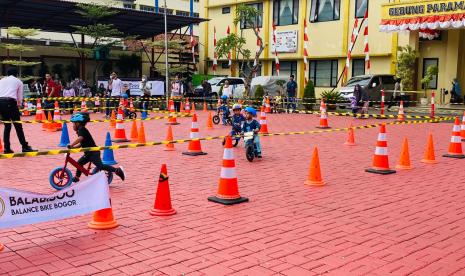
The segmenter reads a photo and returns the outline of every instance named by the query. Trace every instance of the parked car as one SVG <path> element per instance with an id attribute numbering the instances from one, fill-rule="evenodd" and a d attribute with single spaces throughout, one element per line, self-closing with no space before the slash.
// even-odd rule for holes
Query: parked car
<path id="1" fill-rule="evenodd" d="M 344 87 L 341 87 L 340 92 L 344 100 L 350 101 L 350 99 L 353 95 L 355 85 L 359 84 L 362 88 L 367 90 L 370 97 L 370 101 L 378 102 L 381 101 L 381 90 L 385 90 L 385 99 L 388 100 L 394 88 L 396 81 L 394 75 L 386 74 L 378 74 L 376 75 L 365 75 L 352 77 L 347 83 Z"/>
<path id="2" fill-rule="evenodd" d="M 230 85 L 234 86 L 234 96 L 237 97 L 242 97 L 245 91 L 245 79 L 241 78 L 233 77 L 215 77 L 213 78 L 208 80 L 212 87 L 212 94 L 206 96 L 215 98 L 218 97 L 221 86 L 225 84 L 223 83 L 227 80 L 228 80 Z M 195 88 L 194 94 L 198 95 L 202 95 L 203 93 L 203 89 L 201 85 L 200 85 Z"/>
<path id="3" fill-rule="evenodd" d="M 253 97 L 258 86 L 258 85 L 262 86 L 265 92 L 266 92 L 272 97 L 276 96 L 278 93 L 278 91 L 280 91 L 284 94 L 287 81 L 288 81 L 288 77 L 280 76 L 259 76 L 254 78 L 253 78 L 251 82 L 251 92 L 250 96 Z"/>

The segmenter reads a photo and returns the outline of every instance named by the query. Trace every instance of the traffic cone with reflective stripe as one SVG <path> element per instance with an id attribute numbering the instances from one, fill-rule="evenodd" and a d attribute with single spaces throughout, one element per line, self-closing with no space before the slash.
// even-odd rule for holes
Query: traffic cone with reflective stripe
<path id="1" fill-rule="evenodd" d="M 463 113 L 461 128 L 460 135 L 462 139 L 460 140 L 465 141 L 465 112 L 464 110 L 464 115 Z"/>
<path id="2" fill-rule="evenodd" d="M 195 114 L 196 113 L 195 102 L 194 100 L 191 105 L 191 114 Z"/>
<path id="3" fill-rule="evenodd" d="M 377 143 L 373 159 L 373 163 L 372 168 L 364 170 L 367 172 L 381 174 L 392 174 L 396 172 L 395 170 L 391 170 L 389 166 L 388 153 L 387 139 L 386 134 L 386 125 L 381 123 L 380 127 L 380 131 L 378 135 Z"/>
<path id="4" fill-rule="evenodd" d="M 267 95 L 265 103 L 265 108 L 266 106 L 265 111 L 266 113 L 270 113 L 271 112 L 271 108 L 270 101 L 269 97 Z"/>
<path id="5" fill-rule="evenodd" d="M 184 112 L 189 114 L 191 111 L 191 106 L 188 98 L 186 98 L 185 103 L 185 105 Z"/>
<path id="6" fill-rule="evenodd" d="M 55 122 L 57 121 L 61 121 L 61 115 L 60 113 L 58 101 L 55 101 L 54 106 L 54 113 L 53 120 L 55 121 L 54 125 L 55 131 L 58 131 L 62 129 L 62 122 Z"/>
<path id="7" fill-rule="evenodd" d="M 201 144 L 200 140 L 196 140 L 199 138 L 199 129 L 197 120 L 197 116 L 198 115 L 194 114 L 192 120 L 192 125 L 190 135 L 190 139 L 197 139 L 195 140 L 191 140 L 189 143 L 187 152 L 184 152 L 181 154 L 193 156 L 201 155 L 205 155 L 208 153 L 203 152 L 201 148 Z"/>
<path id="8" fill-rule="evenodd" d="M 166 164 L 162 164 L 161 171 L 159 177 L 158 185 L 155 199 L 154 206 L 150 211 L 150 215 L 157 216 L 167 216 L 171 215 L 176 214 L 176 210 L 172 207 L 170 194 L 169 183 L 169 177 L 168 177 Z"/>
<path id="9" fill-rule="evenodd" d="M 28 103 L 25 99 L 23 102 L 23 111 L 22 115 L 25 116 L 29 116 L 31 115 L 29 110 Z"/>
<path id="10" fill-rule="evenodd" d="M 398 112 L 398 116 L 397 121 L 401 122 L 404 121 L 405 121 L 405 116 L 404 112 L 403 101 L 400 101 L 399 109 Z"/>
<path id="11" fill-rule="evenodd" d="M 352 125 L 353 124 L 350 124 L 348 132 L 348 136 L 347 140 L 344 144 L 344 145 L 351 146 L 355 146 L 356 144 L 355 142 L 354 129 Z"/>
<path id="12" fill-rule="evenodd" d="M 249 198 L 241 197 L 239 193 L 238 181 L 237 178 L 235 165 L 234 152 L 232 144 L 232 138 L 228 135 L 226 138 L 222 163 L 221 171 L 217 195 L 212 197 L 208 197 L 208 200 L 214 202 L 226 205 L 231 205 L 240 203 L 249 201 Z"/>
<path id="13" fill-rule="evenodd" d="M 41 99 L 37 99 L 36 110 L 35 120 L 46 120 L 45 117 L 44 111 L 42 109 L 41 103 Z"/>
<path id="14" fill-rule="evenodd" d="M 265 109 L 262 105 L 260 115 L 260 120 L 259 122 L 261 126 L 259 133 L 266 134 L 268 134 L 269 133 L 267 125 L 267 122 Z"/>
<path id="15" fill-rule="evenodd" d="M 116 127 L 116 120 L 115 111 L 113 110 L 111 111 L 110 124 L 110 128 L 115 129 Z"/>
<path id="16" fill-rule="evenodd" d="M 168 122 L 167 124 L 170 125 L 178 125 L 179 123 L 177 121 L 174 107 L 174 103 L 173 100 L 170 100 L 169 104 L 170 106 L 170 112 Z"/>
<path id="17" fill-rule="evenodd" d="M 443 155 L 443 157 L 456 158 L 461 159 L 465 158 L 465 155 L 463 154 L 461 141 L 460 132 L 460 122 L 458 116 L 457 118 L 456 116 L 455 121 L 453 128 L 451 140 L 450 142 L 448 154 Z"/>
<path id="18" fill-rule="evenodd" d="M 331 128 L 328 124 L 328 119 L 326 109 L 326 105 L 322 100 L 321 112 L 320 121 L 320 125 L 316 127 L 322 129 L 326 129 Z"/>
<path id="19" fill-rule="evenodd" d="M 173 140 L 173 134 L 171 125 L 168 126 L 166 141 L 172 142 Z M 174 143 L 166 143 L 165 151 L 175 151 Z"/>
<path id="20" fill-rule="evenodd" d="M 135 112 L 135 110 L 133 100 L 134 99 L 130 98 L 130 112 Z"/>
<path id="21" fill-rule="evenodd" d="M 402 149 L 399 162 L 396 166 L 397 169 L 407 170 L 412 169 L 409 152 L 408 141 L 405 137 L 402 145 Z"/>
<path id="22" fill-rule="evenodd" d="M 303 183 L 306 185 L 315 186 L 322 186 L 325 184 L 323 180 L 321 175 L 321 171 L 319 159 L 318 149 L 319 148 L 315 147 L 313 153 L 308 176 L 307 180 Z"/>
<path id="23" fill-rule="evenodd" d="M 126 135 L 124 125 L 124 120 L 123 122 L 124 116 L 123 111 L 119 107 L 116 122 L 116 127 L 115 129 L 113 142 L 119 143 L 122 142 L 126 142 L 130 141 L 126 138 Z"/>
<path id="24" fill-rule="evenodd" d="M 135 120 L 133 120 L 130 134 L 130 139 L 133 143 L 134 142 L 138 141 L 138 134 L 139 136 L 138 131 L 137 124 Z"/>
<path id="25" fill-rule="evenodd" d="M 145 144 L 146 143 L 145 130 L 143 122 L 141 120 L 140 125 L 138 135 L 137 143 L 141 144 Z"/>
<path id="26" fill-rule="evenodd" d="M 208 111 L 207 106 L 206 100 L 205 102 L 204 100 L 203 107 L 203 112 L 207 112 Z"/>
<path id="27" fill-rule="evenodd" d="M 213 123 L 212 120 L 212 114 L 210 111 L 209 114 L 207 122 L 207 129 L 214 129 Z"/>
<path id="28" fill-rule="evenodd" d="M 435 159 L 435 154 L 433 138 L 432 134 L 430 133 L 428 138 L 427 145 L 424 155 L 424 157 L 421 161 L 421 162 L 429 164 L 435 164 L 439 162 Z"/>
<path id="29" fill-rule="evenodd" d="M 110 208 L 112 207 L 100 210 L 94 212 L 93 215 L 92 221 L 88 223 L 88 227 L 92 229 L 99 230 L 103 230 L 115 228 L 119 225 L 118 224 L 113 215 L 112 208 Z"/>
<path id="30" fill-rule="evenodd" d="M 81 105 L 81 112 L 87 112 L 87 110 L 86 101 L 84 100 L 82 100 Z"/>
<path id="31" fill-rule="evenodd" d="M 185 105 L 181 100 L 180 105 L 180 111 L 181 113 L 185 113 L 186 112 Z"/>

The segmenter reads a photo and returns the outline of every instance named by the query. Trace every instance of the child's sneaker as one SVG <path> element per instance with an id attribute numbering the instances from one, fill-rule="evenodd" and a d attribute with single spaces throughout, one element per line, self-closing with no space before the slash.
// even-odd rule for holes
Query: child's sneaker
<path id="1" fill-rule="evenodd" d="M 125 179 L 125 173 L 123 168 L 122 166 L 118 168 L 117 168 L 115 172 L 115 173 L 123 182 Z"/>
<path id="2" fill-rule="evenodd" d="M 257 153 L 257 158 L 262 158 L 262 157 L 261 153 Z"/>

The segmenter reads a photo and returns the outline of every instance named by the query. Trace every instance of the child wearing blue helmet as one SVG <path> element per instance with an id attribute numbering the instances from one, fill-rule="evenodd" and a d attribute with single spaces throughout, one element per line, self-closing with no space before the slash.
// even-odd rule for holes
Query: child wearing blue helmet
<path id="1" fill-rule="evenodd" d="M 246 115 L 246 119 L 242 127 L 242 132 L 249 132 L 253 131 L 256 135 L 260 130 L 261 126 L 259 122 L 253 118 L 257 116 L 257 114 L 255 109 L 251 107 L 246 107 L 245 109 Z M 262 158 L 261 144 L 260 143 L 259 136 L 255 135 L 254 139 L 254 143 L 256 148 L 258 158 Z"/>
<path id="2" fill-rule="evenodd" d="M 221 106 L 217 109 L 220 111 L 222 111 L 223 115 L 222 119 L 223 125 L 227 125 L 227 119 L 228 119 L 230 115 L 230 111 L 228 106 L 227 103 L 228 98 L 226 95 L 222 95 L 221 98 Z"/>
<path id="3" fill-rule="evenodd" d="M 73 130 L 76 131 L 78 138 L 73 142 L 67 146 L 69 149 L 76 148 L 83 148 L 96 147 L 96 144 L 92 136 L 88 130 L 85 126 L 90 120 L 88 113 L 81 112 L 73 114 L 70 120 L 73 124 Z M 113 172 L 124 181 L 125 179 L 125 174 L 122 167 L 117 168 L 107 165 L 103 165 L 100 155 L 100 151 L 87 151 L 77 162 L 82 166 L 90 162 L 94 164 L 100 171 L 106 171 Z M 76 170 L 76 175 L 73 179 L 73 182 L 79 182 L 79 178 L 82 173 L 80 170 Z"/>

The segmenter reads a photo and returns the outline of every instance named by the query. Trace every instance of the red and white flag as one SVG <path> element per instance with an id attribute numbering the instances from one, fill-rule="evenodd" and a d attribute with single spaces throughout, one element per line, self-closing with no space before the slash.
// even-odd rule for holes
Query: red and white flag
<path id="1" fill-rule="evenodd" d="M 365 29 L 364 30 L 364 48 L 365 60 L 366 74 L 369 74 L 370 72 L 371 64 L 369 52 L 368 32 L 368 9 L 365 13 L 364 20 Z"/>
<path id="2" fill-rule="evenodd" d="M 214 27 L 214 37 L 213 41 L 214 45 L 214 53 L 212 69 L 214 73 L 214 75 L 216 75 L 217 61 L 217 55 L 216 48 L 217 44 L 216 33 L 216 27 Z"/>
<path id="3" fill-rule="evenodd" d="M 232 54 L 230 50 L 228 53 L 228 66 L 231 66 L 232 64 Z M 228 37 L 230 34 L 230 28 L 228 25 L 227 32 Z"/>
<path id="4" fill-rule="evenodd" d="M 358 20 L 356 17 L 354 24 L 353 30 L 351 36 L 350 42 L 347 55 L 346 64 L 344 71 L 344 74 L 347 80 L 348 73 L 350 66 L 351 55 L 352 49 L 357 38 L 359 33 L 358 30 Z"/>
<path id="5" fill-rule="evenodd" d="M 190 42 L 192 50 L 192 55 L 194 65 L 196 63 L 195 54 L 195 48 L 196 42 L 192 33 L 190 37 Z"/>
<path id="6" fill-rule="evenodd" d="M 304 42 L 303 53 L 304 69 L 305 75 L 304 80 L 305 86 L 308 82 L 308 77 L 309 73 L 308 71 L 309 67 L 308 62 L 308 45 L 309 41 L 308 34 L 307 22 L 308 21 L 304 20 Z"/>
<path id="7" fill-rule="evenodd" d="M 256 46 L 257 44 L 256 54 L 254 59 L 254 63 L 253 66 L 255 67 L 258 63 L 259 56 L 258 58 L 257 55 L 260 50 L 261 45 L 261 41 L 257 36 Z M 254 76 L 257 77 L 257 71 L 254 71 Z M 260 30 L 257 26 L 257 32 L 259 35 L 260 31 Z"/>
<path id="8" fill-rule="evenodd" d="M 277 75 L 279 76 L 280 70 L 280 65 L 277 51 L 276 34 L 276 26 L 273 22 L 273 43 L 274 47 L 275 61 L 275 66 Z"/>

